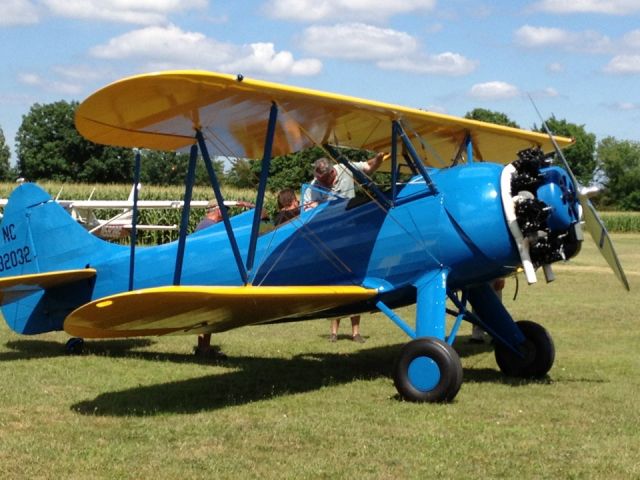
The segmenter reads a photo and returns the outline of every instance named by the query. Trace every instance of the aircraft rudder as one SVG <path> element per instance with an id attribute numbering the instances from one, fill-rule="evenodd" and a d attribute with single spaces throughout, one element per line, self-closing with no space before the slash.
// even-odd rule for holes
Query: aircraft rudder
<path id="1" fill-rule="evenodd" d="M 35 184 L 25 183 L 16 188 L 9 197 L 0 226 L 0 277 L 21 275 L 39 272 L 36 253 L 31 232 L 31 217 L 30 212 L 32 208 L 51 200 L 51 196 Z"/>

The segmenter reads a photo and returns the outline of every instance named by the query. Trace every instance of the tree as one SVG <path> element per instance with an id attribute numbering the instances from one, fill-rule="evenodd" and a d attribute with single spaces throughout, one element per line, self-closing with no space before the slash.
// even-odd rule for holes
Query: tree
<path id="1" fill-rule="evenodd" d="M 326 155 L 324 151 L 319 147 L 314 146 L 291 154 L 272 158 L 268 186 L 271 190 L 276 191 L 286 188 L 300 189 L 301 184 L 310 182 L 312 178 L 312 167 L 313 163 L 316 159 Z M 254 178 L 259 179 L 262 167 L 261 162 L 253 162 L 251 166 Z"/>
<path id="2" fill-rule="evenodd" d="M 188 154 L 183 153 L 141 150 L 141 183 L 161 185 L 179 185 L 185 183 L 188 168 L 189 158 Z M 210 185 L 209 176 L 203 161 L 199 158 L 196 162 L 195 185 Z M 219 160 L 211 160 L 218 180 L 222 183 L 224 179 L 223 168 L 223 162 Z"/>
<path id="3" fill-rule="evenodd" d="M 0 127 L 0 180 L 9 180 L 13 174 L 13 170 L 10 165 L 10 151 L 9 147 L 6 143 L 6 140 L 2 129 Z"/>
<path id="4" fill-rule="evenodd" d="M 254 172 L 252 168 L 252 161 L 240 158 L 234 160 L 231 169 L 226 173 L 225 178 L 226 184 L 237 188 L 248 189 L 253 189 L 258 185 L 259 179 Z"/>
<path id="5" fill-rule="evenodd" d="M 74 127 L 74 116 L 78 103 L 74 102 L 59 101 L 49 104 L 34 104 L 27 115 L 23 116 L 23 120 L 16 137 L 16 151 L 20 173 L 24 177 L 30 180 L 48 179 L 60 181 L 104 182 L 130 182 L 132 177 L 133 154 L 130 149 L 110 147 L 95 144 L 82 138 Z"/>
<path id="6" fill-rule="evenodd" d="M 640 142 L 619 141 L 612 137 L 607 137 L 599 142 L 597 150 L 598 165 L 604 176 L 603 182 L 606 187 L 606 191 L 601 199 L 601 204 L 623 210 L 640 210 Z"/>
<path id="7" fill-rule="evenodd" d="M 594 134 L 586 132 L 584 125 L 578 125 L 562 120 L 557 119 L 552 115 L 545 123 L 553 135 L 572 137 L 576 142 L 571 146 L 563 150 L 564 155 L 572 170 L 577 179 L 584 185 L 590 184 L 593 180 L 596 170 L 597 165 L 595 157 L 596 140 Z M 534 125 L 533 129 L 545 133 L 542 127 L 539 128 Z"/>
<path id="8" fill-rule="evenodd" d="M 465 118 L 475 120 L 496 124 L 516 128 L 520 128 L 518 124 L 510 119 L 507 115 L 503 113 L 482 108 L 475 108 L 475 109 L 465 114 Z"/>

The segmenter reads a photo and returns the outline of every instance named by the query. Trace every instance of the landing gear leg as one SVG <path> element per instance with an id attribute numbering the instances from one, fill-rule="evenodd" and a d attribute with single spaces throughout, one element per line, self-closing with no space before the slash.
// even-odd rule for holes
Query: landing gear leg
<path id="1" fill-rule="evenodd" d="M 396 388 L 403 399 L 416 402 L 447 402 L 453 400 L 461 387 L 463 376 L 462 366 L 458 354 L 445 340 L 445 324 L 447 292 L 446 287 L 448 271 L 442 270 L 429 273 L 415 283 L 417 299 L 415 331 L 380 301 L 376 306 L 413 339 L 402 348 L 393 375 Z"/>

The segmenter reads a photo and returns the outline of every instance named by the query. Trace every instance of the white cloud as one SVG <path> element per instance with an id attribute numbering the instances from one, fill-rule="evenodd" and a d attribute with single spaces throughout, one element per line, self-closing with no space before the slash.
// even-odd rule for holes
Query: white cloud
<path id="1" fill-rule="evenodd" d="M 520 95 L 520 92 L 518 88 L 505 82 L 499 81 L 493 81 L 474 85 L 473 85 L 469 92 L 469 95 L 474 98 L 482 100 L 498 100 L 514 98 Z"/>
<path id="2" fill-rule="evenodd" d="M 287 51 L 276 52 L 274 45 L 270 43 L 259 43 L 243 46 L 220 42 L 197 32 L 186 32 L 173 25 L 164 27 L 152 26 L 132 31 L 111 39 L 108 43 L 94 47 L 90 52 L 94 57 L 112 60 L 133 59 L 146 64 L 152 69 L 195 68 L 221 70 L 233 73 L 246 72 L 271 74 L 314 75 L 320 71 L 322 66 L 319 60 L 313 59 L 295 60 L 292 54 Z"/>
<path id="3" fill-rule="evenodd" d="M 54 81 L 48 78 L 46 79 L 37 74 L 31 73 L 20 73 L 18 77 L 19 82 L 25 85 L 38 88 L 46 91 L 65 95 L 74 96 L 80 94 L 83 90 L 82 86 L 75 83 Z"/>
<path id="4" fill-rule="evenodd" d="M 617 55 L 604 67 L 604 72 L 612 74 L 640 74 L 640 55 Z"/>
<path id="5" fill-rule="evenodd" d="M 22 73 L 18 75 L 18 80 L 23 84 L 31 86 L 37 86 L 42 84 L 42 80 L 41 77 L 35 74 L 29 73 Z"/>
<path id="6" fill-rule="evenodd" d="M 113 60 L 129 58 L 147 60 L 158 60 L 188 64 L 192 62 L 206 60 L 212 62 L 226 61 L 232 58 L 232 45 L 224 44 L 208 38 L 204 34 L 197 32 L 186 32 L 173 25 L 167 26 L 152 26 L 128 32 L 122 35 L 111 39 L 105 44 L 94 47 L 90 50 L 90 54 L 94 57 Z"/>
<path id="7" fill-rule="evenodd" d="M 636 29 L 629 32 L 624 35 L 622 39 L 622 45 L 626 48 L 633 50 L 637 50 L 640 51 L 640 29 Z"/>
<path id="8" fill-rule="evenodd" d="M 437 105 L 433 104 L 435 105 L 428 105 L 425 110 L 428 111 L 438 113 L 447 114 L 449 110 L 445 107 L 441 105 Z"/>
<path id="9" fill-rule="evenodd" d="M 536 27 L 525 25 L 517 30 L 515 34 L 516 40 L 519 45 L 527 47 L 542 47 L 553 46 L 568 42 L 569 38 L 569 34 L 564 30 L 558 28 Z"/>
<path id="10" fill-rule="evenodd" d="M 331 26 L 315 26 L 307 28 L 303 33 L 301 45 L 305 50 L 315 55 L 352 60 L 368 61 L 386 59 L 400 55 L 405 55 L 416 51 L 418 45 L 416 40 L 409 34 L 390 29 L 381 28 L 360 23 L 350 23 Z"/>
<path id="11" fill-rule="evenodd" d="M 426 74 L 455 75 L 466 75 L 476 68 L 477 63 L 459 54 L 451 52 L 429 55 L 419 52 L 419 42 L 413 37 L 405 32 L 359 23 L 349 23 L 330 26 L 313 26 L 306 29 L 302 35 L 301 44 L 304 49 L 310 53 L 318 56 L 356 61 L 373 62 L 380 68 L 390 70 L 395 70 Z"/>
<path id="12" fill-rule="evenodd" d="M 515 33 L 515 39 L 517 44 L 523 47 L 530 48 L 559 48 L 570 51 L 577 51 L 591 53 L 603 53 L 611 51 L 612 47 L 612 41 L 606 36 L 594 31 L 573 32 L 558 28 L 540 27 L 526 25 L 519 28 Z"/>
<path id="13" fill-rule="evenodd" d="M 565 71 L 565 66 L 562 64 L 558 62 L 553 62 L 549 64 L 546 67 L 547 72 L 552 73 L 561 73 Z"/>
<path id="14" fill-rule="evenodd" d="M 382 21 L 393 15 L 410 13 L 422 10 L 432 10 L 435 6 L 437 0 L 308 0 L 270 0 L 264 6 L 264 11 L 269 15 L 275 18 L 297 21 L 318 21 L 332 19 L 352 19 L 374 21 Z"/>
<path id="15" fill-rule="evenodd" d="M 293 55 L 287 51 L 276 52 L 273 43 L 255 43 L 242 48 L 240 54 L 236 60 L 220 66 L 223 70 L 231 72 L 254 73 L 265 73 L 273 75 L 277 75 L 289 73 L 295 75 L 316 75 L 322 70 L 322 64 L 319 60 L 313 59 L 294 60 Z"/>
<path id="16" fill-rule="evenodd" d="M 71 18 L 99 20 L 147 25 L 162 23 L 166 23 L 168 14 L 191 9 L 205 8 L 208 4 L 208 0 L 138 0 L 134 1 L 128 0 L 42 0 L 43 4 L 47 6 L 54 15 Z"/>
<path id="17" fill-rule="evenodd" d="M 380 67 L 384 69 L 428 74 L 459 76 L 468 74 L 475 70 L 477 62 L 470 60 L 463 56 L 455 53 L 447 52 L 436 55 L 421 55 L 411 58 L 403 58 L 381 61 L 376 64 Z"/>
<path id="18" fill-rule="evenodd" d="M 640 110 L 640 105 L 639 103 L 627 102 L 616 102 L 618 103 L 610 104 L 608 106 L 609 108 L 614 110 L 621 111 L 631 111 Z"/>
<path id="19" fill-rule="evenodd" d="M 79 82 L 83 82 L 99 80 L 112 76 L 108 68 L 104 67 L 98 67 L 90 65 L 60 65 L 52 67 L 52 71 L 57 75 L 70 81 Z"/>
<path id="20" fill-rule="evenodd" d="M 35 5 L 29 0 L 4 0 L 2 3 L 2 11 L 0 17 L 0 26 L 12 26 L 33 24 L 39 22 L 39 12 Z"/>
<path id="21" fill-rule="evenodd" d="M 592 13 L 616 15 L 625 15 L 640 12 L 640 2 L 637 0 L 542 0 L 533 5 L 533 9 L 550 13 L 564 14 L 579 13 Z"/>
<path id="22" fill-rule="evenodd" d="M 559 95 L 558 91 L 554 88 L 552 87 L 548 87 L 537 93 L 539 96 L 543 97 L 554 98 L 559 96 Z"/>

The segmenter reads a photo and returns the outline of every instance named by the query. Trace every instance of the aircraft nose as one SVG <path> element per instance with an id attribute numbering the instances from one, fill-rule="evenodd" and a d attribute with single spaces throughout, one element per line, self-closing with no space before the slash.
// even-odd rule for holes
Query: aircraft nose
<path id="1" fill-rule="evenodd" d="M 530 249 L 530 256 L 534 267 L 547 265 L 560 260 L 566 260 L 578 253 L 583 238 L 580 225 L 580 214 L 577 190 L 566 170 L 551 165 L 548 156 L 538 149 L 530 149 L 519 153 L 519 159 L 510 165 L 511 177 L 510 187 L 517 224 Z"/>
<path id="2" fill-rule="evenodd" d="M 575 187 L 572 183 L 566 172 L 562 169 L 557 167 L 549 167 L 540 172 L 543 178 L 543 183 L 537 190 L 537 198 L 542 202 L 547 205 L 548 210 L 547 225 L 553 231 L 565 231 L 569 229 L 571 225 L 579 221 L 579 205 Z"/>

